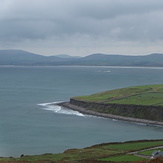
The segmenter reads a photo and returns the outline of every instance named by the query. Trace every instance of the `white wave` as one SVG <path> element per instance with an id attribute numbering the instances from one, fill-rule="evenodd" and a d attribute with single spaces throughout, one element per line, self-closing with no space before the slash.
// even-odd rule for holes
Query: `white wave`
<path id="1" fill-rule="evenodd" d="M 60 101 L 56 102 L 54 102 L 46 103 L 38 104 L 39 106 L 43 106 L 42 110 L 43 109 L 44 110 L 51 111 L 55 113 L 64 114 L 72 115 L 83 116 L 84 118 L 85 115 L 77 111 L 72 110 L 58 105 L 56 105 L 62 101 L 58 102 Z"/>
<path id="2" fill-rule="evenodd" d="M 38 104 L 36 105 L 45 106 L 57 104 L 62 102 L 64 101 L 57 101 L 55 102 L 43 103 Z"/>
<path id="3" fill-rule="evenodd" d="M 111 119 L 114 121 L 118 121 L 118 119 Z"/>
<path id="4" fill-rule="evenodd" d="M 61 109 L 61 107 L 56 105 L 53 106 L 51 105 L 47 106 L 42 108 L 43 110 L 52 111 L 56 113 L 60 111 Z"/>

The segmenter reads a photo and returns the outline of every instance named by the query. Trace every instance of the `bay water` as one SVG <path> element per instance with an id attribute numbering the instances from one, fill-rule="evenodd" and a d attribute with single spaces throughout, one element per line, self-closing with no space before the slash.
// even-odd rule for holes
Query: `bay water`
<path id="1" fill-rule="evenodd" d="M 110 142 L 114 142 L 143 139 L 163 139 L 163 127 L 146 126 L 146 125 L 108 119 L 85 115 L 75 111 L 57 106 L 56 102 L 64 101 L 68 101 L 70 97 L 82 95 L 86 95 L 108 90 L 138 85 L 157 84 L 163 84 L 163 68 L 145 68 L 123 67 L 82 67 L 78 66 L 70 67 L 63 66 L 53 67 L 15 67 L 7 66 L 5 67 L 0 67 L 0 156 L 9 156 L 18 157 L 22 154 L 29 155 L 48 153 L 58 153 L 71 148 L 81 148 L 90 146 L 96 144 Z"/>

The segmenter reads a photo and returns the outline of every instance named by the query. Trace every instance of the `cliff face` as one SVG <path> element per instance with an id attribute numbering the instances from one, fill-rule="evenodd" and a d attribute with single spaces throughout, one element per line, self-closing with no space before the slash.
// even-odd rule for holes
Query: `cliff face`
<path id="1" fill-rule="evenodd" d="M 115 104 L 108 104 L 100 103 L 90 102 L 82 101 L 71 98 L 70 101 L 71 104 L 81 107 L 86 108 L 86 109 L 96 111 L 102 113 L 106 113 L 115 115 L 119 115 L 121 116 L 137 118 L 151 120 L 155 121 L 159 121 L 163 122 L 163 106 L 153 106 L 137 105 L 133 105 Z"/>

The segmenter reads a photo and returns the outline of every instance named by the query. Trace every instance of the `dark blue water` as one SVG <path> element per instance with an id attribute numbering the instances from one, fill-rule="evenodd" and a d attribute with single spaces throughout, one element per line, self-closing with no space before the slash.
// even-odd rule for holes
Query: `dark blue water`
<path id="1" fill-rule="evenodd" d="M 81 95 L 85 95 L 107 90 L 137 85 L 156 84 L 163 84 L 163 68 L 138 68 L 88 67 L 0 67 L 0 156 L 19 156 L 22 154 L 30 154 L 53 153 L 62 152 L 69 148 L 80 148 L 89 146 L 94 144 L 107 142 L 131 140 L 144 139 L 152 139 L 163 138 L 163 128 L 140 125 L 132 123 L 112 120 L 101 118 L 93 117 L 85 115 L 53 105 L 45 104 L 48 103 L 62 101 L 67 101 L 71 97 Z"/>

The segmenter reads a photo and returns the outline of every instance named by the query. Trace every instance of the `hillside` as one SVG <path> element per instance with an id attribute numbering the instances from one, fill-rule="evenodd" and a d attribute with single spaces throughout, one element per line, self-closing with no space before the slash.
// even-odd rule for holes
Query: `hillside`
<path id="1" fill-rule="evenodd" d="M 20 50 L 0 50 L 0 64 L 3 65 L 16 65 L 23 64 L 21 65 L 31 64 L 37 61 L 37 62 L 41 62 L 44 61 L 44 56 L 43 56 L 36 54 Z"/>
<path id="2" fill-rule="evenodd" d="M 11 158 L 5 158 L 1 157 L 0 159 L 0 163 L 6 163 L 4 162 L 13 163 L 11 162 L 20 163 L 34 162 L 39 163 L 50 163 L 54 162 L 59 163 L 72 162 L 79 163 L 77 162 L 88 163 L 98 163 L 105 162 L 103 163 L 112 162 L 135 162 L 140 163 L 139 161 L 143 161 L 141 163 L 148 163 L 152 153 L 155 150 L 154 147 L 158 150 L 159 150 L 163 151 L 163 140 L 140 140 L 138 141 L 117 142 L 109 143 L 104 143 L 81 149 L 69 149 L 63 152 L 64 153 L 53 154 L 49 153 L 40 155 L 32 155 L 34 156 L 23 155 L 19 158 L 15 158 L 9 157 Z M 161 163 L 162 159 L 159 162 L 157 159 L 157 163 Z M 139 153 L 139 152 L 143 152 L 144 153 Z M 133 152 L 134 154 L 131 153 Z"/>
<path id="3" fill-rule="evenodd" d="M 149 66 L 158 67 L 163 66 L 163 55 L 161 54 L 156 54 L 158 53 L 148 55 L 138 56 L 120 55 L 115 55 L 117 54 L 112 55 L 104 54 L 96 53 L 98 54 L 94 54 L 78 59 L 80 60 L 77 60 L 76 64 L 81 65 L 90 65 L 107 66 Z"/>
<path id="4" fill-rule="evenodd" d="M 0 50 L 0 65 L 22 65 L 29 66 L 33 65 L 33 66 L 37 65 L 42 66 L 47 66 L 70 65 L 77 66 L 75 65 L 84 66 L 141 66 L 162 67 L 163 65 L 163 54 L 156 54 L 158 53 L 148 55 L 140 56 L 136 56 L 109 54 L 99 54 L 101 53 L 93 54 L 89 55 L 85 57 L 71 56 L 65 54 L 49 56 L 45 56 L 21 50 Z"/>
<path id="5" fill-rule="evenodd" d="M 93 111 L 100 113 L 110 114 L 122 116 L 135 118 L 144 119 L 163 122 L 163 85 L 147 85 L 143 86 L 138 86 L 119 89 L 106 91 L 91 95 L 86 96 L 74 97 L 70 99 L 70 104 L 81 107 L 86 108 L 86 110 Z"/>
<path id="6" fill-rule="evenodd" d="M 60 56 L 45 56 L 29 52 L 21 50 L 0 50 L 0 65 L 22 65 L 29 66 L 34 65 L 32 66 L 38 65 L 42 66 L 54 65 L 63 65 L 66 63 L 64 62 L 69 62 L 76 59 L 76 57 L 72 57 L 67 55 L 66 57 Z"/>

